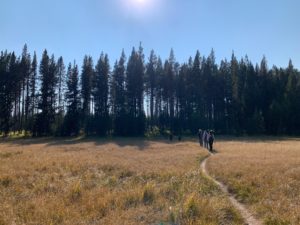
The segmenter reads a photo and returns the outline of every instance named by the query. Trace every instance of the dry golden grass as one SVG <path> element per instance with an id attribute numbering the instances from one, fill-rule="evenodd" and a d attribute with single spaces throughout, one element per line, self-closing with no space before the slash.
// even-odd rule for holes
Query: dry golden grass
<path id="1" fill-rule="evenodd" d="M 243 224 L 243 220 L 214 183 L 202 176 L 200 171 L 199 162 L 207 155 L 206 151 L 200 149 L 196 141 L 189 141 L 178 143 L 170 143 L 163 141 L 148 141 L 141 139 L 117 139 L 113 140 L 95 139 L 72 140 L 60 139 L 23 139 L 25 140 L 4 141 L 0 142 L 0 225 L 21 224 L 39 225 L 43 224 L 64 224 L 68 225 L 85 224 L 111 224 L 116 225 L 139 224 L 200 224 L 204 225 L 225 224 Z"/>
<path id="2" fill-rule="evenodd" d="M 300 225 L 300 139 L 283 139 L 277 140 L 273 138 L 257 139 L 253 138 L 251 139 L 241 139 L 233 141 L 221 140 L 216 143 L 215 147 L 219 153 L 208 160 L 208 169 L 211 174 L 229 186 L 229 190 L 242 202 L 250 206 L 250 208 L 257 216 L 263 220 L 265 225 L 285 225 L 287 224 Z"/>

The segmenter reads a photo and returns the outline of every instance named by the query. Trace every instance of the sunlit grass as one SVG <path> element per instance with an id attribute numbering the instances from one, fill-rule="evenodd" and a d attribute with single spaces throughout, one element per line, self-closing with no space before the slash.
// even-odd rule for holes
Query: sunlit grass
<path id="1" fill-rule="evenodd" d="M 0 143 L 0 156 L 0 224 L 111 224 L 219 224 L 244 224 L 239 215 L 216 185 L 206 178 L 202 176 L 199 165 L 200 161 L 207 155 L 206 151 L 200 149 L 196 141 L 177 142 L 171 143 L 164 141 L 146 141 L 142 139 L 120 139 L 108 141 L 104 139 L 46 139 L 26 139 Z"/>
<path id="2" fill-rule="evenodd" d="M 235 194 L 236 198 L 240 201 L 248 205 L 255 214 L 263 220 L 265 224 L 271 225 L 300 224 L 300 139 L 292 139 L 277 140 L 273 138 L 257 139 L 254 138 L 250 139 L 242 139 L 234 141 L 218 141 L 215 146 L 219 153 L 208 160 L 208 169 L 211 174 L 228 185 L 231 192 Z"/>

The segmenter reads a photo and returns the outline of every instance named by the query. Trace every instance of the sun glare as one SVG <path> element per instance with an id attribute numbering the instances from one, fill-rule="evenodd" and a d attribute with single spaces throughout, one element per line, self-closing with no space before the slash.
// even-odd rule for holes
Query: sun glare
<path id="1" fill-rule="evenodd" d="M 152 15 L 153 17 L 153 13 L 156 14 L 159 12 L 160 4 L 157 4 L 162 0 L 122 0 L 123 4 L 123 9 L 125 9 L 125 12 L 130 15 L 134 17 L 143 18 L 141 17 L 145 18 L 148 17 Z"/>
<path id="2" fill-rule="evenodd" d="M 128 0 L 131 1 L 131 5 L 135 6 L 139 6 L 139 7 L 147 5 L 149 5 L 151 1 L 149 0 Z"/>

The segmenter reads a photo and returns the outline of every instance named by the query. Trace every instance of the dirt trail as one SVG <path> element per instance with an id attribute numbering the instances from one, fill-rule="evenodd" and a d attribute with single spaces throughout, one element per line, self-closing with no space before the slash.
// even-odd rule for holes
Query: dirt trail
<path id="1" fill-rule="evenodd" d="M 204 174 L 205 175 L 220 187 L 223 192 L 228 196 L 231 202 L 234 206 L 234 207 L 238 209 L 245 221 L 247 225 L 262 225 L 262 222 L 258 220 L 246 209 L 245 205 L 244 205 L 237 201 L 233 195 L 229 193 L 228 188 L 223 184 L 216 180 L 212 177 L 209 174 L 206 168 L 206 163 L 208 158 L 209 158 L 214 155 L 211 153 L 209 154 L 211 155 L 201 162 L 201 169 Z"/>

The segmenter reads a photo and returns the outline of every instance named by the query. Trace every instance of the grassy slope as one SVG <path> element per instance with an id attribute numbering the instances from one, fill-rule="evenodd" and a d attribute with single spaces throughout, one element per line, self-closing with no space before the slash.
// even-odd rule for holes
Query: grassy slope
<path id="1" fill-rule="evenodd" d="M 208 161 L 208 169 L 217 179 L 222 181 L 228 185 L 230 189 L 237 197 L 241 201 L 248 205 L 257 216 L 263 219 L 264 223 L 270 225 L 300 224 L 300 139 L 283 139 L 279 140 L 267 138 L 265 139 L 243 139 L 232 141 L 218 141 L 215 147 L 220 152 Z"/>
<path id="2" fill-rule="evenodd" d="M 213 183 L 202 176 L 199 167 L 199 161 L 208 154 L 201 150 L 196 142 L 169 143 L 162 141 L 147 141 L 140 139 L 120 139 L 107 141 L 103 139 L 71 140 L 57 139 L 28 139 L 9 142 L 1 142 L 0 147 L 0 224 L 61 224 L 158 224 L 162 223 L 167 224 L 218 224 L 242 224 L 241 218 L 229 203 L 227 199 Z"/>

